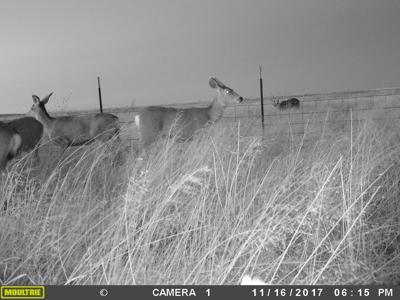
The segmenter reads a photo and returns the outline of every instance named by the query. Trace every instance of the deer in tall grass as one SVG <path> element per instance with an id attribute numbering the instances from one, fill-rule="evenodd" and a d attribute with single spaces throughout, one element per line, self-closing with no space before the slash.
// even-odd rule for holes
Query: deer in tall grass
<path id="1" fill-rule="evenodd" d="M 159 137 L 164 137 L 168 136 L 173 125 L 180 127 L 180 140 L 186 140 L 192 137 L 196 130 L 205 126 L 216 122 L 220 120 L 227 105 L 243 102 L 243 98 L 239 95 L 231 88 L 227 86 L 215 77 L 211 77 L 209 80 L 210 87 L 215 90 L 216 94 L 211 104 L 204 108 L 177 108 L 158 106 L 152 106 L 144 108 L 139 114 L 135 116 L 135 123 L 139 131 L 140 139 L 143 147 L 146 147 L 152 143 Z"/>
<path id="2" fill-rule="evenodd" d="M 35 95 L 32 96 L 33 100 L 33 104 L 28 114 L 32 116 L 42 124 L 45 132 L 49 138 L 62 148 L 64 153 L 66 147 L 84 145 L 98 140 L 104 142 L 110 139 L 119 132 L 120 127 L 118 117 L 112 114 L 104 113 L 98 113 L 94 114 L 56 117 L 51 117 L 47 111 L 45 106 L 48 102 L 53 93 L 51 93 L 42 99 Z"/>
<path id="3" fill-rule="evenodd" d="M 298 109 L 300 106 L 300 101 L 296 98 L 291 98 L 287 100 L 281 101 L 279 101 L 279 99 L 272 98 L 271 100 L 273 105 L 277 108 L 281 110 L 284 110 L 292 108 Z"/>
<path id="4" fill-rule="evenodd" d="M 36 161 L 39 161 L 39 149 L 38 145 L 42 139 L 43 133 L 43 125 L 33 117 L 22 117 L 8 122 L 7 125 L 13 129 L 20 134 L 22 140 L 21 142 L 21 146 L 18 151 L 17 155 L 34 150 L 34 156 Z"/>
<path id="5" fill-rule="evenodd" d="M 5 123 L 0 122 L 0 171 L 5 169 L 7 162 L 13 158 L 17 153 L 21 145 L 22 140 L 21 135 Z"/>

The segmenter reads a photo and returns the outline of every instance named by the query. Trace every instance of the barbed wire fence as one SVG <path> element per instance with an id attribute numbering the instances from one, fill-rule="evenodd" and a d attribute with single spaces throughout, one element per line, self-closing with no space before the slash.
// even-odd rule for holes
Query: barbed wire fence
<path id="1" fill-rule="evenodd" d="M 327 124 L 335 126 L 343 131 L 349 129 L 351 125 L 363 122 L 368 119 L 379 120 L 400 120 L 400 88 L 389 88 L 384 89 L 350 92 L 286 96 L 279 99 L 286 99 L 295 97 L 300 100 L 300 108 L 280 109 L 273 105 L 273 97 L 264 97 L 264 130 L 262 129 L 260 99 L 247 99 L 240 104 L 226 108 L 221 123 L 236 126 L 240 124 L 241 135 L 255 137 L 271 136 L 272 132 L 281 135 L 302 136 L 311 122 L 314 130 L 320 125 L 321 131 Z M 142 107 L 131 107 L 129 108 L 104 109 L 104 112 L 116 114 L 119 118 L 122 126 L 122 138 L 128 145 L 133 146 L 138 142 L 138 133 L 133 118 L 141 111 Z M 210 103 L 191 103 L 193 104 L 169 105 L 168 106 L 185 108 L 190 107 L 205 107 Z M 76 112 L 60 112 L 51 114 L 57 117 L 61 115 L 83 115 L 93 113 L 94 111 Z M 48 142 L 45 151 L 58 152 L 57 147 Z M 21 116 L 19 115 L 0 116 L 0 121 L 6 121 Z"/>
<path id="2" fill-rule="evenodd" d="M 367 120 L 396 120 L 400 119 L 400 88 L 392 88 L 390 89 L 371 90 L 365 91 L 323 94 L 307 95 L 299 95 L 287 97 L 280 97 L 285 100 L 294 97 L 300 99 L 300 107 L 281 110 L 275 107 L 272 103 L 272 97 L 269 97 L 271 101 L 264 101 L 264 108 L 265 128 L 264 132 L 261 131 L 260 120 L 260 115 L 259 100 L 251 100 L 246 102 L 242 105 L 229 108 L 228 112 L 224 115 L 224 118 L 235 122 L 240 121 L 244 124 L 248 123 L 252 118 L 255 129 L 248 132 L 258 135 L 267 135 L 274 131 L 278 130 L 282 133 L 286 130 L 292 134 L 303 135 L 308 125 L 312 123 L 314 127 L 329 125 L 335 125 L 343 130 L 350 129 L 351 124 L 360 124 Z"/>

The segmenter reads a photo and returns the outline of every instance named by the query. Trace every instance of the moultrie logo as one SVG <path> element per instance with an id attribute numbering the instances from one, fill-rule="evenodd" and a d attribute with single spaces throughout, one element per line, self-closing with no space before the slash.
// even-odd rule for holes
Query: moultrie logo
<path id="1" fill-rule="evenodd" d="M 44 299 L 45 295 L 45 290 L 44 286 L 1 286 L 0 289 L 0 299 Z"/>

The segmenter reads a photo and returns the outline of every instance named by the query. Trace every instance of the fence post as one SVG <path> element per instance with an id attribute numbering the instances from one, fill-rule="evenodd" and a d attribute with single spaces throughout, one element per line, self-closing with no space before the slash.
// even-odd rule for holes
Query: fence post
<path id="1" fill-rule="evenodd" d="M 262 67 L 263 66 L 259 65 L 259 77 L 260 91 L 261 109 L 261 119 L 263 135 L 264 135 L 264 105 L 263 92 L 263 88 L 262 71 Z"/>
<path id="2" fill-rule="evenodd" d="M 102 98 L 101 93 L 100 78 L 101 77 L 97 77 L 98 85 L 99 102 L 100 112 L 103 113 Z"/>

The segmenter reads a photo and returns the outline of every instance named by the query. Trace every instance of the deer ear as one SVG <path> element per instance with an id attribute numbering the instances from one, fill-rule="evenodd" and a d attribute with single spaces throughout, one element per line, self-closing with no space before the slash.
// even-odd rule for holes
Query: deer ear
<path id="1" fill-rule="evenodd" d="M 218 79 L 214 77 L 211 77 L 209 80 L 209 84 L 211 88 L 215 89 L 219 86 L 218 81 Z"/>
<path id="2" fill-rule="evenodd" d="M 214 77 L 212 77 L 209 79 L 209 83 L 210 87 L 214 89 L 217 88 L 217 83 Z"/>
<path id="3" fill-rule="evenodd" d="M 49 100 L 50 96 L 51 97 L 53 93 L 52 91 L 50 94 L 45 97 L 41 100 L 42 103 L 47 104 Z"/>
<path id="4" fill-rule="evenodd" d="M 38 103 L 40 102 L 40 98 L 36 95 L 32 95 L 33 101 L 36 105 Z"/>
<path id="5" fill-rule="evenodd" d="M 212 88 L 216 88 L 218 87 L 223 89 L 227 88 L 219 79 L 215 77 L 211 77 L 210 79 L 210 85 Z M 211 83 L 212 80 L 213 83 Z"/>

